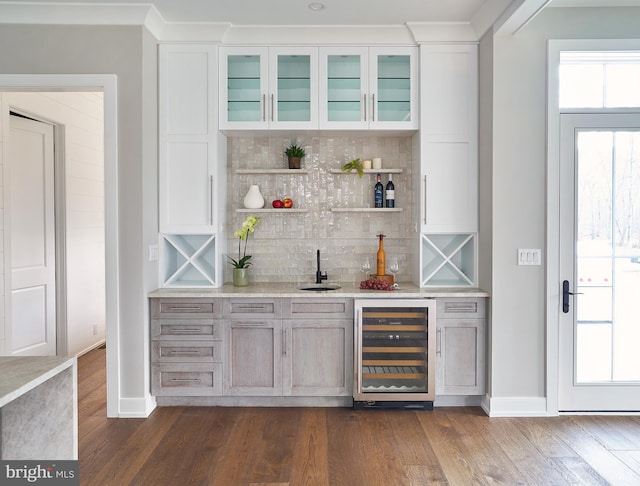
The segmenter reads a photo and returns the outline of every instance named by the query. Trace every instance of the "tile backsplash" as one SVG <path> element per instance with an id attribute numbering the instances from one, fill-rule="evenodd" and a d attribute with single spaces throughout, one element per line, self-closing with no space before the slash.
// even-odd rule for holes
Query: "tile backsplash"
<path id="1" fill-rule="evenodd" d="M 409 267 L 417 250 L 412 185 L 412 136 L 360 137 L 301 136 L 293 138 L 280 136 L 246 136 L 228 138 L 227 145 L 228 196 L 227 235 L 232 236 L 248 215 L 253 214 L 262 219 L 249 239 L 247 253 L 252 255 L 251 280 L 255 282 L 313 282 L 315 278 L 317 249 L 321 250 L 321 269 L 328 274 L 328 282 L 356 283 L 363 279 L 362 264 L 368 257 L 374 273 L 379 232 L 386 235 L 384 242 L 388 261 L 394 255 L 401 263 L 397 281 L 407 281 L 412 273 Z M 356 174 L 332 174 L 331 169 L 338 169 L 357 156 L 363 160 L 381 157 L 383 168 L 402 168 L 402 173 L 393 175 L 396 205 L 402 212 L 381 213 L 365 212 L 332 212 L 332 208 L 360 208 L 373 206 L 373 189 L 376 179 L 375 174 L 366 174 L 362 179 Z M 251 184 L 258 184 L 265 201 L 265 208 L 271 208 L 272 200 L 290 197 L 296 207 L 307 212 L 249 213 L 235 211 L 243 207 L 243 199 Z M 309 173 L 299 175 L 279 174 L 237 174 L 237 169 L 275 169 L 288 167 L 283 149 L 292 142 L 304 147 L 306 152 L 301 168 Z M 237 259 L 238 240 L 230 236 L 227 241 L 228 254 Z M 225 264 L 225 282 L 231 282 L 231 265 Z M 388 174 L 382 174 L 382 184 L 386 185 Z"/>

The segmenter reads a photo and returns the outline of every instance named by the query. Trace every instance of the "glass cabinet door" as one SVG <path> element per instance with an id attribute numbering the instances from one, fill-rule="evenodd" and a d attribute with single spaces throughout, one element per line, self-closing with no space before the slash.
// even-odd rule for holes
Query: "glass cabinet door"
<path id="1" fill-rule="evenodd" d="M 372 73 L 371 88 L 373 100 L 373 111 L 371 124 L 379 128 L 391 127 L 418 128 L 417 84 L 418 80 L 416 51 L 412 48 L 380 48 L 372 51 L 371 56 Z"/>
<path id="2" fill-rule="evenodd" d="M 301 56 L 295 55 L 279 55 L 277 59 L 277 67 L 278 71 L 277 84 L 277 109 L 276 116 L 278 121 L 311 121 L 310 76 L 310 56 L 306 55 Z"/>
<path id="3" fill-rule="evenodd" d="M 270 127 L 285 128 L 317 128 L 317 48 L 270 48 L 270 59 L 269 106 L 268 110 Z"/>
<path id="4" fill-rule="evenodd" d="M 410 56 L 406 55 L 379 55 L 376 60 L 377 64 L 377 80 L 376 119 L 379 121 L 410 121 L 411 117 L 411 108 L 410 103 L 411 99 Z"/>
<path id="5" fill-rule="evenodd" d="M 321 47 L 320 52 L 320 128 L 350 128 L 359 129 L 366 128 L 368 124 L 367 115 L 368 89 L 368 48 L 354 47 L 347 48 L 341 47 Z"/>
<path id="6" fill-rule="evenodd" d="M 326 60 L 328 75 L 326 80 L 327 86 L 327 121 L 332 122 L 361 122 L 363 118 L 363 109 L 362 105 L 364 100 L 362 95 L 363 81 L 361 76 L 362 56 L 358 55 L 329 55 Z"/>
<path id="7" fill-rule="evenodd" d="M 226 108 L 227 122 L 257 122 L 264 121 L 264 93 L 261 86 L 261 65 L 262 61 L 260 55 L 228 55 L 227 60 L 227 104 Z"/>

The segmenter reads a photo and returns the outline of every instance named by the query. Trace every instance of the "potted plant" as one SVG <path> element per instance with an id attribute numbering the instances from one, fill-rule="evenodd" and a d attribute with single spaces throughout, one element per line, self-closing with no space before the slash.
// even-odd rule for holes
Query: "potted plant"
<path id="1" fill-rule="evenodd" d="M 355 169 L 358 173 L 361 179 L 364 175 L 364 170 L 362 166 L 362 162 L 360 158 L 355 158 L 349 162 L 344 165 L 341 169 L 342 171 L 347 173 L 350 172 Z"/>
<path id="2" fill-rule="evenodd" d="M 249 282 L 248 268 L 253 263 L 250 262 L 251 256 L 246 254 L 249 234 L 254 232 L 257 225 L 260 222 L 261 218 L 254 216 L 248 216 L 243 223 L 241 228 L 234 232 L 233 236 L 238 238 L 238 256 L 237 260 L 226 255 L 233 267 L 233 286 L 247 286 Z M 244 252 L 241 252 L 241 243 L 244 239 L 245 242 L 244 247 Z"/>
<path id="3" fill-rule="evenodd" d="M 291 143 L 285 150 L 284 152 L 288 159 L 289 169 L 300 169 L 300 164 L 301 160 L 306 154 L 304 148 L 293 143 Z"/>

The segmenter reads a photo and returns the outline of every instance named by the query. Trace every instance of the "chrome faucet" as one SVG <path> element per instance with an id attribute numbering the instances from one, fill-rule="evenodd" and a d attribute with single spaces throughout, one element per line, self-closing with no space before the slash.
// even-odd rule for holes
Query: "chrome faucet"
<path id="1" fill-rule="evenodd" d="M 323 275 L 320 268 L 320 251 L 318 248 L 317 253 L 317 263 L 316 280 L 315 284 L 320 284 L 323 280 L 327 280 L 327 275 L 325 271 L 324 275 Z"/>

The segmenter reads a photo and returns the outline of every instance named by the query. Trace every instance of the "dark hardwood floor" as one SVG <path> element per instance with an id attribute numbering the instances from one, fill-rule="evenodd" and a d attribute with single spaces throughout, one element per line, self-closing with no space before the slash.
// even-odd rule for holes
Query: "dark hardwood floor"
<path id="1" fill-rule="evenodd" d="M 148 419 L 106 419 L 105 350 L 95 350 L 79 358 L 79 452 L 81 485 L 139 485 L 143 486 L 182 485 L 325 485 L 372 486 L 449 484 L 454 485 L 496 484 L 509 485 L 640 485 L 640 417 L 622 416 L 565 416 L 550 418 L 489 418 L 481 410 L 473 408 L 437 408 L 432 411 L 354 411 L 342 408 L 274 408 L 160 407 Z"/>

